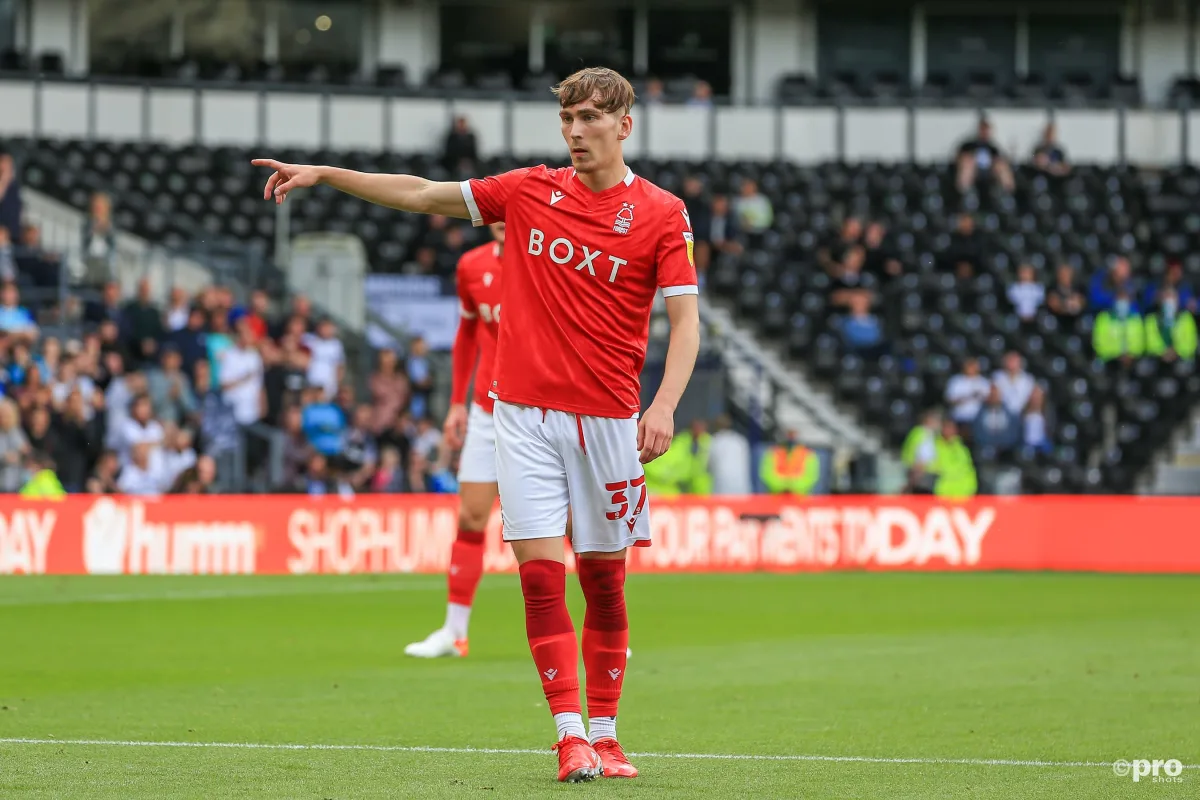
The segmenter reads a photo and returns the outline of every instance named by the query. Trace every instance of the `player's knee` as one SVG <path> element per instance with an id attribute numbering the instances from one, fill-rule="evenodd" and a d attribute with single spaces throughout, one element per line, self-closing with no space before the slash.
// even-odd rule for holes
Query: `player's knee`
<path id="1" fill-rule="evenodd" d="M 458 525 L 460 530 L 479 532 L 485 531 L 490 517 L 491 509 L 491 502 L 485 507 L 480 504 L 475 504 L 467 502 L 463 502 L 460 507 Z"/>
<path id="2" fill-rule="evenodd" d="M 603 605 L 611 605 L 623 599 L 625 576 L 625 561 L 602 559 L 580 558 L 577 562 L 577 569 L 582 590 L 589 603 L 597 602 Z"/>

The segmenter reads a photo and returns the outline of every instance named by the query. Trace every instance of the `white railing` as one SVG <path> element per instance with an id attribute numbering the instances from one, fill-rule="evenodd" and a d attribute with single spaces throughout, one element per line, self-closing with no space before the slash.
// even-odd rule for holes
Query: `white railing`
<path id="1" fill-rule="evenodd" d="M 544 156 L 564 152 L 554 103 L 506 99 L 391 97 L 379 94 L 169 85 L 112 84 L 62 81 L 0 80 L 0 137 L 13 136 L 134 141 L 225 146 L 437 153 L 454 116 L 465 115 L 475 130 L 481 155 Z M 1048 118 L 1058 123 L 1060 140 L 1075 161 L 1101 163 L 1128 162 L 1151 167 L 1200 162 L 1200 111 L 1171 110 L 883 107 L 716 107 L 652 106 L 635 108 L 633 134 L 626 144 L 627 156 L 700 160 L 711 158 L 818 163 L 832 160 L 935 163 L 948 160 L 958 143 L 972 133 L 981 109 L 991 118 L 999 145 L 1021 160 L 1027 158 Z"/>

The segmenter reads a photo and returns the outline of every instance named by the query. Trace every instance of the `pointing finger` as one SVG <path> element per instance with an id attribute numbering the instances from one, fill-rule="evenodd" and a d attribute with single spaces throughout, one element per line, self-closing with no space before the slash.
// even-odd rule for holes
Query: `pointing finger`
<path id="1" fill-rule="evenodd" d="M 278 170 L 283 166 L 282 163 L 272 159 L 263 159 L 254 159 L 250 162 L 255 166 L 263 166 Z"/>

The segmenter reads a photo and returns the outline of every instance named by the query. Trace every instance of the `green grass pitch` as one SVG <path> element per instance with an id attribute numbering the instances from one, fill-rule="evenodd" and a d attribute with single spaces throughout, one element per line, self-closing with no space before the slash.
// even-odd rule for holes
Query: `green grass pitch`
<path id="1" fill-rule="evenodd" d="M 1030 574 L 854 574 L 629 576 L 632 652 L 618 732 L 643 776 L 568 787 L 554 783 L 553 729 L 526 646 L 518 584 L 512 576 L 486 576 L 477 597 L 469 659 L 427 662 L 405 659 L 401 648 L 442 622 L 445 582 L 437 576 L 37 578 L 0 578 L 0 798 L 385 798 L 590 796 L 594 797 L 1017 798 L 1200 798 L 1200 578 Z M 1186 765 L 1179 783 L 1134 782 L 1100 761 L 1177 758 Z M 579 624 L 582 602 L 576 587 L 570 602 Z"/>

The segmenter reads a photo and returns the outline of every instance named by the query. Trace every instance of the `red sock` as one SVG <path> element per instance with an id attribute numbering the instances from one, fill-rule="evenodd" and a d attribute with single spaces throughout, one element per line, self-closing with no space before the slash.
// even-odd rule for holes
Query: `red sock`
<path id="1" fill-rule="evenodd" d="M 531 651 L 552 714 L 581 711 L 578 674 L 578 647 L 565 596 L 565 564 L 550 560 L 533 560 L 520 566 L 520 578 L 525 603 L 527 633 Z"/>
<path id="2" fill-rule="evenodd" d="M 588 717 L 616 716 L 626 668 L 629 637 L 628 622 L 624 593 L 626 567 L 625 560 L 581 558 L 577 563 L 580 584 L 587 603 L 582 641 L 582 648 L 585 667 Z"/>
<path id="3" fill-rule="evenodd" d="M 448 577 L 448 598 L 451 603 L 470 607 L 483 572 L 484 532 L 470 531 L 460 529 L 452 547 Z"/>

